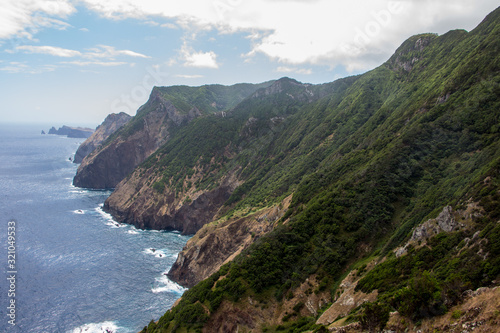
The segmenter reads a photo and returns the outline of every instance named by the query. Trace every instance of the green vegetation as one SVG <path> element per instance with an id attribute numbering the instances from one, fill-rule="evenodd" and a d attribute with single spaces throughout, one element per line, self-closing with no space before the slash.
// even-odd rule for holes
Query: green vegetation
<path id="1" fill-rule="evenodd" d="M 198 330 L 225 301 L 237 307 L 247 295 L 259 300 L 270 296 L 278 303 L 314 273 L 321 282 L 321 288 L 332 290 L 349 266 L 377 251 L 390 257 L 366 274 L 356 288 L 368 292 L 378 288 L 379 300 L 360 309 L 359 318 L 366 329 L 384 328 L 389 309 L 396 309 L 413 320 L 441 314 L 460 300 L 462 290 L 488 285 L 500 275 L 500 227 L 496 222 L 500 216 L 498 187 L 500 170 L 500 37 L 500 10 L 496 10 L 474 32 L 454 31 L 439 37 L 428 34 L 409 38 L 387 63 L 364 75 L 343 79 L 323 86 L 307 86 L 288 79 L 276 81 L 267 93 L 263 90 L 239 103 L 226 117 L 212 116 L 202 117 L 175 132 L 171 140 L 142 165 L 161 174 L 162 180 L 153 186 L 160 194 L 166 186 L 182 192 L 184 182 L 190 179 L 196 169 L 204 172 L 196 187 L 214 188 L 225 174 L 233 170 L 242 182 L 223 207 L 227 214 L 246 207 L 263 207 L 277 202 L 290 193 L 294 193 L 290 209 L 282 220 L 290 219 L 287 224 L 281 224 L 208 279 L 187 291 L 178 306 L 166 313 L 152 329 L 146 328 L 143 332 L 173 332 L 179 329 Z M 470 198 L 480 203 L 486 213 L 468 230 L 434 236 L 425 247 L 413 249 L 403 258 L 392 257 L 390 251 L 407 240 L 413 227 L 438 214 L 447 205 L 460 208 Z M 298 331 L 322 329 L 314 326 L 315 318 L 300 316 L 301 307 L 298 303 L 283 325 L 265 329 L 269 331 Z M 478 229 L 484 242 L 467 247 L 463 238 L 471 238 Z"/>

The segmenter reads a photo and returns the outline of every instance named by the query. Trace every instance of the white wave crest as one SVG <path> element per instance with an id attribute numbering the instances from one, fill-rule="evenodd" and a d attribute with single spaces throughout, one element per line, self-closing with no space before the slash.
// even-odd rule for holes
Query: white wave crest
<path id="1" fill-rule="evenodd" d="M 119 328 L 114 322 L 110 321 L 105 321 L 107 322 L 97 323 L 91 323 L 87 324 L 77 327 L 72 330 L 71 330 L 66 333 L 105 333 L 110 332 L 117 333 Z"/>
<path id="2" fill-rule="evenodd" d="M 126 225 L 117 222 L 113 219 L 112 215 L 103 211 L 102 206 L 100 206 L 95 209 L 104 219 L 107 226 L 108 225 L 114 228 L 116 228 L 125 227 Z"/>
<path id="3" fill-rule="evenodd" d="M 172 292 L 180 294 L 187 290 L 187 289 L 172 281 L 167 277 L 165 273 L 159 278 L 155 279 L 158 285 L 157 287 L 151 289 L 153 293 L 168 292 Z"/>
<path id="4" fill-rule="evenodd" d="M 167 254 L 164 249 L 147 248 L 142 252 L 148 254 L 153 255 L 158 258 L 166 258 L 167 256 Z"/>

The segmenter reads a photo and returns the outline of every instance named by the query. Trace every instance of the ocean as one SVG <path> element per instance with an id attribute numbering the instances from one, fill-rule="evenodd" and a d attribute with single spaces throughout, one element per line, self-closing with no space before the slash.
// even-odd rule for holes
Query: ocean
<path id="1" fill-rule="evenodd" d="M 185 289 L 168 279 L 165 274 L 174 262 L 177 255 L 190 237 L 175 232 L 143 231 L 132 226 L 115 222 L 110 215 L 103 212 L 101 208 L 110 191 L 85 190 L 73 187 L 71 182 L 78 166 L 69 160 L 83 140 L 51 135 L 40 135 L 43 127 L 0 125 L 0 240 L 1 244 L 0 265 L 3 275 L 0 279 L 0 332 L 72 332 L 109 332 L 119 333 L 138 332 L 153 319 L 157 320 L 181 296 Z"/>

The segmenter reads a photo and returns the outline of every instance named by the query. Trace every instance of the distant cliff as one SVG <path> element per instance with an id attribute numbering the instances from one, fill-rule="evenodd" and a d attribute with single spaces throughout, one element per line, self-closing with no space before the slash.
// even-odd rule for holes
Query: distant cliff
<path id="1" fill-rule="evenodd" d="M 271 83 L 264 83 L 260 85 L 246 84 L 239 84 L 231 86 L 212 85 L 197 87 L 176 86 L 170 87 L 154 87 L 148 101 L 138 110 L 136 115 L 128 123 L 115 133 L 82 161 L 73 182 L 74 186 L 98 189 L 113 188 L 162 145 L 169 140 L 171 133 L 177 131 L 197 117 L 211 114 L 226 110 L 234 106 L 261 87 L 269 85 Z"/>
<path id="2" fill-rule="evenodd" d="M 75 154 L 73 162 L 76 163 L 81 163 L 84 158 L 92 152 L 110 136 L 128 122 L 133 117 L 123 112 L 118 114 L 112 114 L 108 115 L 101 125 L 98 126 L 93 134 L 85 141 L 81 144 Z"/>
<path id="3" fill-rule="evenodd" d="M 53 127 L 49 130 L 48 134 L 60 135 L 65 136 L 72 138 L 87 138 L 91 136 L 94 131 L 94 130 L 90 128 L 74 127 L 70 127 L 65 125 L 57 129 Z"/>

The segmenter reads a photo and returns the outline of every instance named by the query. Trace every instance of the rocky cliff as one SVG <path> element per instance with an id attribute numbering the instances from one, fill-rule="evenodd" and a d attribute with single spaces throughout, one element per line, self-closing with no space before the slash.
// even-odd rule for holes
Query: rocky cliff
<path id="1" fill-rule="evenodd" d="M 192 108 L 186 113 L 182 113 L 169 101 L 164 99 L 159 89 L 154 88 L 147 103 L 138 110 L 137 116 L 119 131 L 115 137 L 83 159 L 73 180 L 73 184 L 78 187 L 101 189 L 108 188 L 113 188 L 135 168 L 161 146 L 169 138 L 171 129 L 188 122 L 202 114 L 197 108 Z"/>
<path id="2" fill-rule="evenodd" d="M 164 230 L 174 229 L 186 234 L 195 234 L 204 224 L 214 221 L 220 209 L 230 209 L 224 206 L 235 190 L 245 182 L 244 170 L 260 166 L 255 159 L 250 166 L 248 159 L 233 159 L 244 151 L 245 156 L 259 156 L 259 152 L 254 146 L 258 139 L 272 134 L 283 128 L 285 121 L 298 105 L 309 103 L 310 99 L 317 99 L 324 87 L 315 87 L 312 92 L 309 86 L 287 78 L 283 78 L 249 96 L 232 109 L 203 117 L 185 126 L 174 134 L 171 139 L 120 183 L 104 204 L 104 209 L 120 221 L 144 228 Z"/>
<path id="3" fill-rule="evenodd" d="M 168 273 L 169 278 L 186 287 L 191 287 L 202 280 L 207 278 L 218 270 L 224 264 L 232 260 L 245 249 L 249 247 L 253 242 L 273 229 L 276 223 L 286 212 L 291 200 L 291 195 L 279 204 L 245 216 L 239 217 L 235 217 L 224 220 L 218 220 L 202 227 L 188 242 L 182 251 L 180 252 L 176 261 Z"/>
<path id="4" fill-rule="evenodd" d="M 123 112 L 118 114 L 111 114 L 106 117 L 102 124 L 98 126 L 91 136 L 80 145 L 75 154 L 73 161 L 75 163 L 81 163 L 84 158 L 92 152 L 110 136 L 128 122 L 132 117 Z"/>
<path id="5" fill-rule="evenodd" d="M 181 195 L 177 194 L 175 190 L 167 189 L 160 192 L 151 187 L 155 176 L 138 169 L 132 173 L 129 177 L 120 183 L 104 204 L 104 210 L 113 215 L 116 220 L 134 225 L 140 229 L 174 230 L 180 231 L 184 234 L 194 234 L 205 224 L 212 221 L 215 217 L 217 212 L 238 185 L 234 172 L 230 172 L 219 185 L 210 190 L 197 190 L 191 186 Z"/>
<path id="6" fill-rule="evenodd" d="M 154 87 L 148 101 L 137 112 L 136 116 L 104 142 L 99 148 L 83 159 L 81 164 L 73 181 L 74 186 L 89 188 L 113 188 L 147 158 L 161 146 L 170 139 L 171 134 L 198 117 L 224 111 L 233 107 L 261 87 L 268 87 L 273 82 L 266 82 L 258 85 L 248 84 L 238 84 L 231 86 L 212 85 L 197 87 L 176 86 L 168 87 Z"/>

